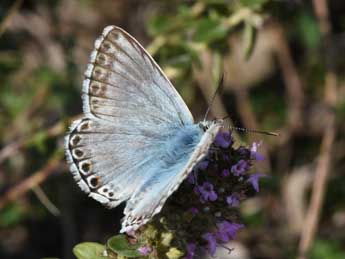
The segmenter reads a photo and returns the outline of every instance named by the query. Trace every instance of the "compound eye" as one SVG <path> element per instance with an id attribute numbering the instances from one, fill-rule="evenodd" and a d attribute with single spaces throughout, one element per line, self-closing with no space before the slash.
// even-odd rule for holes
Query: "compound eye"
<path id="1" fill-rule="evenodd" d="M 203 122 L 200 122 L 199 125 L 201 129 L 205 132 L 207 131 L 209 127 L 207 123 Z"/>

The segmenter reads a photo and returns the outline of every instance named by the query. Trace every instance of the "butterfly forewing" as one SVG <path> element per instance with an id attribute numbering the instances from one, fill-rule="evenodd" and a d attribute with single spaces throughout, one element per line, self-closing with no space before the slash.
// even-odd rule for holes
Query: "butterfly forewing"
<path id="1" fill-rule="evenodd" d="M 86 79 L 84 82 L 83 91 L 84 109 L 85 113 L 107 121 L 118 123 L 127 123 L 130 119 L 134 124 L 138 122 L 137 116 L 129 117 L 140 110 L 141 118 L 139 122 L 146 122 L 151 124 L 170 123 L 178 123 L 182 125 L 194 122 L 192 116 L 182 99 L 149 54 L 144 50 L 136 40 L 121 29 L 113 26 L 108 26 L 104 31 L 100 38 L 95 42 L 95 49 L 92 53 L 90 63 L 85 73 Z"/>

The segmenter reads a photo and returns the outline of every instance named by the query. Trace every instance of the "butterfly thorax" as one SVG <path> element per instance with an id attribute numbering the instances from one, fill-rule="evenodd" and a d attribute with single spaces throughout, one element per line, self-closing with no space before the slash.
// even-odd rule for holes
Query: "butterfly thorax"
<path id="1" fill-rule="evenodd" d="M 214 120 L 210 121 L 205 120 L 198 122 L 199 127 L 205 132 L 212 126 L 216 124 L 221 125 L 223 124 L 223 120 Z"/>
<path id="2" fill-rule="evenodd" d="M 184 127 L 180 128 L 173 133 L 166 141 L 164 147 L 164 153 L 162 157 L 166 165 L 169 165 L 175 163 L 180 160 L 191 154 L 195 147 L 200 141 L 201 138 L 204 133 L 202 129 L 196 124 L 189 125 L 185 125 Z"/>

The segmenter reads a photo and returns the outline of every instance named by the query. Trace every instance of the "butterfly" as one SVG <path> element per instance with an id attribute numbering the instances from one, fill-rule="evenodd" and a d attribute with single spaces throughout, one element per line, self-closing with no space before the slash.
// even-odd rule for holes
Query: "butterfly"
<path id="1" fill-rule="evenodd" d="M 197 163 L 205 157 L 216 135 L 222 126 L 222 121 L 203 121 L 196 123 L 191 113 L 181 97 L 149 53 L 130 35 L 121 28 L 109 25 L 95 42 L 85 74 L 82 91 L 84 117 L 73 122 L 65 139 L 66 157 L 75 180 L 81 189 L 91 197 L 109 208 L 113 208 L 126 201 L 120 233 L 135 230 L 149 221 L 156 214 L 160 212 L 168 197 L 175 191 Z"/>

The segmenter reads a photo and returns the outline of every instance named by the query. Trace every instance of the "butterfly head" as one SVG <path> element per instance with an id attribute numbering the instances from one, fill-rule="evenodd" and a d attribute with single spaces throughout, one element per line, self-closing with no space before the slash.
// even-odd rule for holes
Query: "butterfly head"
<path id="1" fill-rule="evenodd" d="M 199 127 L 205 132 L 212 126 L 216 124 L 218 125 L 222 125 L 223 124 L 223 120 L 221 119 L 213 119 L 215 120 L 207 121 L 209 120 L 204 120 L 199 122 Z"/>

